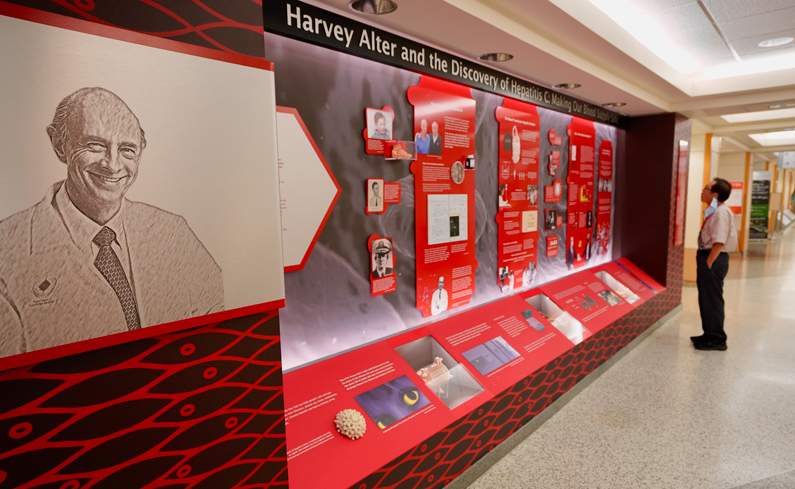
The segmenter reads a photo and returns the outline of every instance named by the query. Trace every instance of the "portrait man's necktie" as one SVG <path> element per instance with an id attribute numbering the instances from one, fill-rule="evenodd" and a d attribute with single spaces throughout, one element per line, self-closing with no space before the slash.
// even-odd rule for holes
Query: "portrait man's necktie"
<path id="1" fill-rule="evenodd" d="M 140 329 L 140 319 L 135 299 L 126 275 L 116 254 L 111 247 L 116 238 L 115 232 L 107 227 L 103 227 L 94 238 L 93 242 L 99 246 L 99 251 L 95 260 L 94 264 L 109 284 L 118 297 L 125 316 L 128 330 Z"/>

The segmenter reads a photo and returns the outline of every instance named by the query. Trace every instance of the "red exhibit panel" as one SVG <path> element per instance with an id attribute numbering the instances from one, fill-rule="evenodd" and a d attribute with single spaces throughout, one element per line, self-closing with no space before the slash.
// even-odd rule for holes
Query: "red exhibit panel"
<path id="1" fill-rule="evenodd" d="M 617 262 L 610 262 L 592 270 L 595 276 L 603 282 L 626 301 L 634 308 L 658 294 L 654 290 L 648 287 L 640 280 Z"/>
<path id="2" fill-rule="evenodd" d="M 610 229 L 612 205 L 613 175 L 613 152 L 612 143 L 607 140 L 603 140 L 600 145 L 599 154 L 599 162 L 597 186 L 597 201 L 596 232 L 595 245 L 593 251 L 595 254 L 600 255 L 606 254 L 610 243 L 611 229 Z"/>
<path id="3" fill-rule="evenodd" d="M 595 163 L 595 131 L 593 122 L 574 117 L 567 129 L 569 140 L 569 172 L 567 178 L 568 189 L 567 204 L 567 237 L 564 245 L 567 265 L 570 269 L 584 266 L 592 251 L 593 207 Z"/>
<path id="4" fill-rule="evenodd" d="M 477 264 L 475 249 L 475 103 L 468 88 L 423 75 L 418 85 L 408 88 L 408 100 L 414 107 L 415 146 L 418 158 L 410 165 L 415 178 L 416 299 L 416 306 L 426 318 L 468 304 L 475 289 L 475 275 Z"/>
<path id="5" fill-rule="evenodd" d="M 523 378 L 569 350 L 574 346 L 538 312 L 519 296 L 513 296 L 431 325 L 427 328 L 434 336 L 442 347 L 458 361 L 465 364 L 476 380 L 487 389 L 496 393 L 511 387 Z"/>
<path id="6" fill-rule="evenodd" d="M 534 106 L 506 98 L 503 105 L 495 110 L 500 127 L 499 132 L 500 136 L 498 172 L 499 194 L 499 211 L 496 218 L 499 230 L 498 279 L 503 292 L 531 285 L 535 276 L 539 241 L 538 221 L 539 215 L 538 199 L 540 135 L 540 119 Z"/>
<path id="7" fill-rule="evenodd" d="M 580 322 L 591 334 L 595 333 L 627 313 L 632 309 L 630 305 L 593 275 L 592 271 L 584 271 L 575 275 L 566 277 L 554 282 L 541 286 L 540 290 L 559 307 Z"/>
<path id="8" fill-rule="evenodd" d="M 454 421 L 456 417 L 399 354 L 384 341 L 338 356 L 284 375 L 288 465 L 291 489 L 315 489 L 321 487 L 348 487 L 371 473 L 373 467 L 380 467 Z M 363 415 L 366 425 L 364 436 L 354 440 L 338 433 L 334 421 L 337 414 L 346 409 L 354 409 Z"/>

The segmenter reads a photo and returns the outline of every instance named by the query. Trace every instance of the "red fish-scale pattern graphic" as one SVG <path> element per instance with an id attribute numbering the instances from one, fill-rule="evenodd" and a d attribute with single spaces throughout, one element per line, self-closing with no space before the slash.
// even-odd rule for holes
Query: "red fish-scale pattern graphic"
<path id="1" fill-rule="evenodd" d="M 11 370 L 0 373 L 0 489 L 118 489 L 131 488 L 205 489 L 287 487 L 286 448 L 278 314 L 274 312 L 243 317 L 186 331 L 141 340 Z"/>
<path id="2" fill-rule="evenodd" d="M 551 362 L 483 405 L 351 487 L 351 489 L 420 489 L 444 487 L 508 437 L 518 430 L 640 334 L 681 303 L 683 246 L 673 247 L 679 139 L 690 140 L 690 123 L 684 118 L 676 117 L 676 142 L 672 164 L 666 287 L 664 291 L 560 357 Z"/>
<path id="3" fill-rule="evenodd" d="M 264 20 L 261 0 L 63 0 L 4 0 L 8 3 L 84 20 L 101 25 L 117 27 L 162 38 L 230 53 L 236 53 L 264 59 L 263 28 Z"/>

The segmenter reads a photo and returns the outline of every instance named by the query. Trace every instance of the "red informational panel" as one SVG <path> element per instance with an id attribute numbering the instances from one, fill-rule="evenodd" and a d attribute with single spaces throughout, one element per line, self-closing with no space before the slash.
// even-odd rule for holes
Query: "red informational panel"
<path id="1" fill-rule="evenodd" d="M 468 88 L 423 75 L 417 86 L 408 89 L 408 100 L 414 107 L 414 121 L 415 133 L 421 133 L 423 125 L 432 128 L 428 148 L 417 148 L 417 158 L 410 166 L 415 178 L 416 297 L 416 305 L 424 317 L 440 314 L 448 310 L 469 304 L 475 289 L 475 274 L 477 266 L 475 251 L 475 103 Z"/>
<path id="2" fill-rule="evenodd" d="M 612 143 L 607 140 L 602 140 L 599 151 L 599 163 L 597 185 L 597 208 L 595 242 L 593 253 L 600 255 L 607 253 L 610 242 L 611 231 L 610 227 L 612 206 L 613 176 L 613 159 L 614 157 Z"/>
<path id="3" fill-rule="evenodd" d="M 531 373 L 542 367 L 574 346 L 569 340 L 549 323 L 543 316 L 520 297 L 515 295 L 465 313 L 463 317 L 459 316 L 433 324 L 428 328 L 443 348 L 448 351 L 461 363 L 465 364 L 478 382 L 492 392 L 500 392 L 512 386 Z"/>
<path id="4" fill-rule="evenodd" d="M 593 209 L 595 162 L 595 131 L 593 122 L 574 117 L 567 129 L 569 140 L 569 173 L 567 179 L 568 188 L 567 205 L 567 237 L 564 245 L 566 256 L 566 263 L 569 268 L 578 268 L 583 266 L 590 257 L 592 250 Z"/>
<path id="5" fill-rule="evenodd" d="M 511 296 L 434 323 L 285 374 L 284 388 L 287 446 L 291 489 L 340 488 L 350 487 L 370 474 L 374 467 L 381 467 L 490 400 L 628 312 L 663 288 L 625 260 L 580 273 L 520 294 Z M 361 438 L 351 439 L 337 431 L 334 421 L 339 412 L 350 409 L 358 411 L 364 419 L 365 431 Z"/>
<path id="6" fill-rule="evenodd" d="M 285 412 L 287 436 L 287 454 L 291 489 L 314 489 L 324 487 L 348 487 L 370 474 L 374 467 L 381 467 L 456 419 L 452 413 L 399 354 L 384 341 L 284 375 Z M 362 414 L 367 425 L 363 437 L 353 440 L 336 431 L 334 420 L 337 414 L 346 409 L 354 409 Z"/>
<path id="7" fill-rule="evenodd" d="M 595 276 L 634 308 L 636 308 L 647 300 L 655 296 L 657 292 L 646 285 L 624 267 L 616 262 L 611 262 L 590 270 L 595 274 Z"/>
<path id="8" fill-rule="evenodd" d="M 531 285 L 536 271 L 539 234 L 538 228 L 539 216 L 538 198 L 540 137 L 540 120 L 535 106 L 505 98 L 503 106 L 496 108 L 496 118 L 500 126 L 499 163 L 498 183 L 500 187 L 499 198 L 499 211 L 496 218 L 499 230 L 498 279 L 503 292 Z"/>
<path id="9" fill-rule="evenodd" d="M 571 276 L 565 277 L 557 281 L 541 286 L 540 290 L 559 307 L 577 320 L 592 334 L 597 332 L 620 317 L 628 313 L 633 307 L 610 289 L 589 270 Z"/>

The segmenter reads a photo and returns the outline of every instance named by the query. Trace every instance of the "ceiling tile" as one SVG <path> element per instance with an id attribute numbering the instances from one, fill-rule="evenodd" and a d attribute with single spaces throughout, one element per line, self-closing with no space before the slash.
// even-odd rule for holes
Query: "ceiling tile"
<path id="1" fill-rule="evenodd" d="M 688 4 L 696 4 L 696 0 L 635 0 L 631 3 L 644 12 L 649 13 L 661 10 Z"/>
<path id="2" fill-rule="evenodd" d="M 795 28 L 795 7 L 777 11 L 773 13 L 752 16 L 736 20 L 726 21 L 719 21 L 719 25 L 721 29 L 730 41 L 751 37 L 768 35 L 783 31 L 788 31 L 792 32 Z"/>
<path id="3" fill-rule="evenodd" d="M 657 11 L 649 14 L 666 32 L 674 32 L 701 27 L 711 26 L 711 23 L 696 2 Z"/>
<path id="4" fill-rule="evenodd" d="M 681 48 L 689 52 L 693 50 L 697 50 L 701 45 L 710 44 L 723 44 L 723 40 L 714 28 L 711 26 L 690 29 L 676 33 L 671 36 L 671 41 Z"/>
<path id="5" fill-rule="evenodd" d="M 724 21 L 728 21 L 772 12 L 793 7 L 793 0 L 703 0 L 709 11 L 719 24 Z"/>

